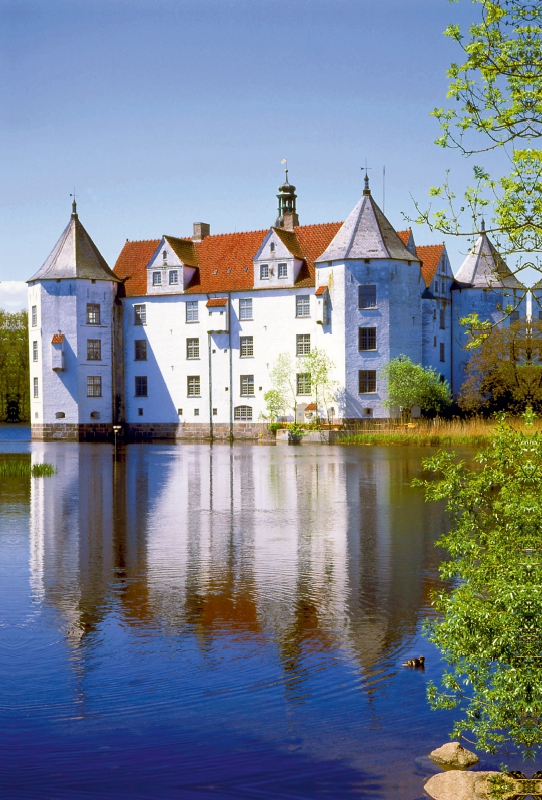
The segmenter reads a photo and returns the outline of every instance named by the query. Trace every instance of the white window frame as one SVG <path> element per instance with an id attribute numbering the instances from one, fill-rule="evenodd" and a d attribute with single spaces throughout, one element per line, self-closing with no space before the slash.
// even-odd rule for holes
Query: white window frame
<path id="1" fill-rule="evenodd" d="M 38 346 L 38 341 L 33 341 L 33 361 L 36 362 L 38 361 L 38 353 L 39 355 Z"/>
<path id="2" fill-rule="evenodd" d="M 304 356 L 310 354 L 311 349 L 310 334 L 296 334 L 296 356 Z"/>
<path id="3" fill-rule="evenodd" d="M 87 376 L 87 397 L 102 397 L 102 376 Z"/>
<path id="4" fill-rule="evenodd" d="M 32 327 L 37 327 L 37 305 L 33 305 L 31 311 L 31 321 Z"/>
<path id="5" fill-rule="evenodd" d="M 194 300 L 190 300 L 186 302 L 185 315 L 186 323 L 194 323 L 199 322 L 199 306 L 198 301 Z"/>
<path id="6" fill-rule="evenodd" d="M 296 373 L 296 395 L 303 396 L 307 396 L 312 394 L 312 386 L 310 378 L 310 373 Z"/>
<path id="7" fill-rule="evenodd" d="M 234 407 L 234 421 L 252 421 L 252 407 L 244 405 Z"/>
<path id="8" fill-rule="evenodd" d="M 296 318 L 310 318 L 310 295 L 296 295 Z M 308 313 L 305 313 L 306 309 L 308 309 Z"/>
<path id="9" fill-rule="evenodd" d="M 253 302 L 252 298 L 241 298 L 239 301 L 239 320 L 253 320 Z"/>
<path id="10" fill-rule="evenodd" d="M 254 397 L 254 375 L 240 375 L 240 397 Z"/>
<path id="11" fill-rule="evenodd" d="M 162 286 L 162 275 L 161 271 L 153 271 L 152 276 L 152 285 L 153 287 Z"/>
<path id="12" fill-rule="evenodd" d="M 199 359 L 200 357 L 200 353 L 199 338 L 191 337 L 186 340 L 186 360 Z"/>
<path id="13" fill-rule="evenodd" d="M 97 326 L 101 324 L 101 308 L 99 303 L 87 303 L 87 307 L 86 320 L 87 325 L 95 325 Z"/>
<path id="14" fill-rule="evenodd" d="M 187 376 L 187 397 L 201 397 L 201 382 L 199 374 L 198 376 Z"/>
<path id="15" fill-rule="evenodd" d="M 269 269 L 269 265 L 267 264 L 260 264 L 260 280 L 268 280 L 270 276 Z"/>
<path id="16" fill-rule="evenodd" d="M 277 264 L 277 274 L 279 279 L 284 279 L 288 277 L 288 264 L 286 263 L 282 263 L 282 262 Z"/>
<path id="17" fill-rule="evenodd" d="M 178 271 L 177 269 L 173 269 L 169 271 L 169 285 L 178 285 Z"/>
<path id="18" fill-rule="evenodd" d="M 34 377 L 33 382 L 33 395 L 34 399 L 39 397 L 39 381 L 38 377 Z"/>
<path id="19" fill-rule="evenodd" d="M 240 358 L 250 358 L 254 356 L 254 351 L 253 336 L 240 336 Z"/>
<path id="20" fill-rule="evenodd" d="M 144 303 L 142 304 L 135 304 L 133 308 L 134 308 L 134 325 L 142 325 L 142 326 L 146 325 L 146 304 Z"/>

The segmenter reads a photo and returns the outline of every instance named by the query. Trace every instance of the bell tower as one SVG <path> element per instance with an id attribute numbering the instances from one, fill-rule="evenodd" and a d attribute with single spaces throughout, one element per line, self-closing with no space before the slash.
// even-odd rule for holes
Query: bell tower
<path id="1" fill-rule="evenodd" d="M 278 203 L 278 216 L 275 223 L 275 227 L 281 228 L 292 231 L 295 227 L 299 225 L 299 218 L 296 209 L 296 202 L 297 196 L 295 193 L 295 186 L 291 185 L 288 180 L 288 170 L 286 167 L 285 172 L 286 180 L 279 188 L 279 194 L 277 195 Z"/>

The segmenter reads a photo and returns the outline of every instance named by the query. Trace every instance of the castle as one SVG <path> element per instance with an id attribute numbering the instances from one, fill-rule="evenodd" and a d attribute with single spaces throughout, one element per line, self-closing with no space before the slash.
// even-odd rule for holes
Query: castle
<path id="1" fill-rule="evenodd" d="M 278 189 L 278 217 L 272 227 L 257 231 L 212 235 L 208 223 L 194 223 L 192 237 L 163 236 L 156 240 L 127 241 L 111 271 L 79 219 L 75 202 L 70 220 L 48 259 L 28 282 L 32 437 L 39 439 L 103 440 L 110 438 L 115 424 L 130 438 L 255 438 L 266 430 L 264 393 L 271 388 L 270 374 L 280 353 L 290 354 L 298 422 L 317 411 L 309 375 L 295 366 L 313 349 L 325 351 L 333 361 L 337 392 L 326 412 L 334 421 L 387 418 L 400 412 L 385 407 L 386 385 L 379 372 L 391 359 L 403 353 L 414 362 L 435 368 L 457 394 L 462 384 L 468 355 L 464 349 L 465 333 L 458 320 L 472 312 L 500 323 L 504 307 L 514 305 L 511 321 L 525 314 L 524 288 L 496 252 L 484 229 L 455 277 L 444 244 L 417 246 L 411 230 L 396 232 L 372 197 L 367 176 L 363 195 L 345 222 L 299 226 L 295 188 L 287 181 Z"/>

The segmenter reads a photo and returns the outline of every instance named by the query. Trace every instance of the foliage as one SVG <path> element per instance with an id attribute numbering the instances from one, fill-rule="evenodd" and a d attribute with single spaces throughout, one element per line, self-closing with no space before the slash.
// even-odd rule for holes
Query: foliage
<path id="1" fill-rule="evenodd" d="M 407 356 L 401 355 L 389 361 L 389 363 L 379 372 L 388 385 L 388 399 L 383 402 L 386 407 L 399 406 L 410 410 L 415 405 L 419 405 L 423 412 L 441 412 L 451 404 L 451 399 L 449 386 L 446 382 L 442 382 L 436 370 L 414 364 Z"/>
<path id="2" fill-rule="evenodd" d="M 28 316 L 26 310 L 12 313 L 0 309 L 0 417 L 2 421 L 6 419 L 8 408 L 8 403 L 18 404 L 20 419 L 28 419 L 30 410 L 29 383 Z"/>
<path id="3" fill-rule="evenodd" d="M 538 254 L 542 244 L 542 149 L 532 148 L 532 142 L 542 136 L 542 8 L 539 0 L 472 0 L 480 6 L 481 19 L 472 24 L 466 36 L 457 25 L 450 25 L 445 32 L 464 52 L 463 64 L 453 63 L 448 71 L 449 83 L 448 98 L 453 103 L 447 108 L 435 108 L 433 114 L 440 123 L 442 131 L 436 143 L 445 148 L 456 148 L 465 156 L 511 145 L 510 151 L 501 151 L 509 161 L 509 172 L 494 179 L 483 166 L 473 165 L 473 184 L 464 190 L 459 205 L 449 180 L 449 169 L 442 186 L 431 188 L 430 196 L 445 200 L 443 208 L 433 209 L 433 199 L 428 209 L 422 210 L 416 202 L 418 224 L 426 223 L 433 230 L 456 236 L 475 236 L 484 213 L 491 216 L 490 234 L 501 256 L 516 255 L 516 272 L 528 267 L 542 270 Z M 495 281 L 501 277 L 497 266 Z"/>
<path id="4" fill-rule="evenodd" d="M 334 399 L 337 386 L 337 382 L 331 379 L 331 374 L 336 365 L 325 351 L 315 348 L 311 350 L 312 351 L 301 359 L 299 371 L 310 374 L 311 385 L 314 396 L 317 409 L 320 403 L 324 406 L 326 417 L 329 417 L 328 409 L 330 404 Z"/>
<path id="5" fill-rule="evenodd" d="M 270 374 L 272 389 L 264 394 L 264 398 L 268 411 L 270 417 L 275 418 L 284 413 L 286 408 L 291 408 L 295 420 L 297 403 L 295 379 L 292 362 L 290 355 L 286 353 L 278 354 L 277 360 Z"/>
<path id="6" fill-rule="evenodd" d="M 508 410 L 514 413 L 522 413 L 529 405 L 537 412 L 542 411 L 542 325 L 538 320 L 530 321 L 522 320 L 496 330 L 489 336 L 485 335 L 477 350 L 473 352 L 467 365 L 466 376 L 458 401 L 461 408 L 467 411 L 488 412 Z"/>
<path id="7" fill-rule="evenodd" d="M 280 422 L 271 422 L 268 427 L 269 431 L 272 433 L 276 433 L 276 431 L 282 428 L 283 426 L 284 425 Z"/>
<path id="8" fill-rule="evenodd" d="M 429 683 L 429 699 L 434 708 L 460 708 L 463 716 L 456 721 L 451 735 L 456 738 L 471 730 L 478 748 L 493 752 L 505 741 L 512 741 L 529 758 L 542 743 L 542 628 L 539 623 L 542 616 L 542 502 L 540 492 L 542 473 L 542 434 L 533 427 L 533 415 L 530 410 L 525 416 L 526 430 L 516 430 L 503 420 L 499 424 L 488 448 L 478 455 L 476 469 L 468 469 L 464 462 L 457 463 L 453 454 L 441 452 L 424 462 L 425 468 L 440 475 L 440 480 L 415 482 L 424 486 L 427 500 L 446 500 L 452 527 L 438 542 L 450 556 L 440 567 L 441 576 L 450 588 L 436 592 L 432 600 L 439 617 L 426 623 L 426 634 L 441 651 L 446 665 L 440 688 Z"/>
<path id="9" fill-rule="evenodd" d="M 286 426 L 288 430 L 292 436 L 300 438 L 304 436 L 308 433 L 307 429 L 301 425 L 297 423 L 291 423 Z"/>

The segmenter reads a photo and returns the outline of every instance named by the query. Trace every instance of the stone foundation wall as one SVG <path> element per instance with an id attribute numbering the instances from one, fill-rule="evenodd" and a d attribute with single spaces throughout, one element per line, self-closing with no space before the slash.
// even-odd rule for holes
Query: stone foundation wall
<path id="1" fill-rule="evenodd" d="M 159 439 L 210 440 L 210 427 L 208 423 L 131 423 L 123 425 L 123 431 L 119 436 L 119 440 L 123 438 L 128 441 L 147 441 Z M 48 441 L 93 441 L 98 442 L 113 441 L 112 424 L 83 424 L 51 423 L 49 424 L 32 424 L 32 439 Z M 233 423 L 233 439 L 246 440 L 275 441 L 275 437 L 264 423 Z M 230 435 L 230 426 L 226 423 L 213 425 L 213 439 L 228 440 Z"/>

